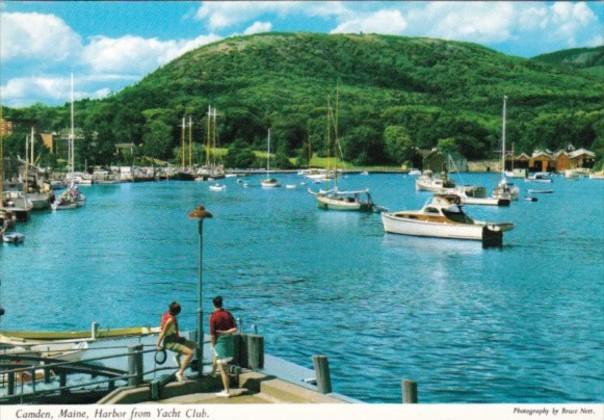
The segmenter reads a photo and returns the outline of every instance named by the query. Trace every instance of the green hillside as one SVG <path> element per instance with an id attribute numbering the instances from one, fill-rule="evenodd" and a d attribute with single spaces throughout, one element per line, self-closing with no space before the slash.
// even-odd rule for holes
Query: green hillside
<path id="1" fill-rule="evenodd" d="M 400 163 L 414 157 L 414 148 L 429 148 L 439 145 L 458 150 L 470 159 L 489 157 L 499 147 L 502 95 L 508 95 L 508 137 L 518 150 L 530 152 L 536 147 L 556 148 L 571 143 L 578 147 L 604 148 L 604 78 L 561 66 L 509 56 L 475 44 L 434 39 L 373 35 L 345 35 L 272 33 L 230 38 L 192 51 L 153 72 L 139 82 L 106 99 L 81 101 L 76 104 L 76 120 L 89 140 L 94 138 L 95 148 L 87 142 L 79 150 L 82 159 L 101 163 L 112 159 L 113 143 L 132 141 L 142 145 L 137 153 L 160 158 L 172 158 L 180 136 L 178 125 L 183 114 L 192 114 L 197 123 L 193 138 L 203 139 L 204 115 L 211 104 L 222 114 L 218 119 L 219 144 L 263 149 L 267 127 L 271 126 L 276 152 L 288 156 L 307 156 L 306 146 L 310 140 L 312 151 L 324 155 L 326 151 L 326 108 L 328 97 L 334 106 L 336 85 L 339 84 L 339 133 L 346 159 L 361 164 Z M 37 106 L 22 110 L 7 110 L 14 117 L 34 116 L 40 120 L 40 129 L 55 130 L 68 126 L 68 105 L 61 107 Z"/>
<path id="2" fill-rule="evenodd" d="M 565 67 L 578 69 L 581 73 L 596 75 L 604 78 L 604 46 L 590 48 L 579 48 L 563 50 L 537 56 L 531 59 L 550 64 L 565 66 Z"/>
<path id="3" fill-rule="evenodd" d="M 532 59 L 535 60 L 550 64 L 560 64 L 578 67 L 581 68 L 597 66 L 604 66 L 604 46 L 598 46 L 600 47 L 588 48 L 582 48 L 568 49 L 554 52 L 533 57 Z"/>

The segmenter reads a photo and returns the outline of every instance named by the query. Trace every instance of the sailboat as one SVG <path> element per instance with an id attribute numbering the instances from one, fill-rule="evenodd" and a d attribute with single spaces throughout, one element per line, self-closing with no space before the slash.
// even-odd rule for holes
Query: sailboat
<path id="1" fill-rule="evenodd" d="M 502 145 L 501 168 L 501 179 L 491 195 L 495 198 L 506 200 L 518 200 L 519 188 L 508 182 L 505 173 L 505 152 L 506 130 L 506 116 L 507 96 L 503 96 L 502 126 Z"/>
<path id="2" fill-rule="evenodd" d="M 85 203 L 86 199 L 85 195 L 80 192 L 74 180 L 73 182 L 74 174 L 73 176 L 75 162 L 74 158 L 75 152 L 74 143 L 75 137 L 74 114 L 74 85 L 73 72 L 71 75 L 71 114 L 70 118 L 71 124 L 68 140 L 68 157 L 69 173 L 67 178 L 72 180 L 69 186 L 51 205 L 53 210 L 58 210 L 71 209 L 83 206 Z"/>
<path id="3" fill-rule="evenodd" d="M 267 142 L 267 162 L 266 179 L 261 181 L 261 186 L 264 188 L 273 188 L 280 187 L 280 184 L 277 179 L 270 177 L 270 146 L 271 134 L 271 130 L 269 127 L 268 131 Z"/>
<path id="4" fill-rule="evenodd" d="M 338 176 L 337 163 L 337 154 L 338 150 L 341 152 L 338 135 L 338 114 L 339 96 L 338 88 L 336 88 L 336 104 L 335 115 L 333 115 L 328 98 L 327 115 L 327 138 L 328 148 L 331 149 L 331 122 L 333 122 L 334 138 L 333 146 L 334 168 L 334 184 L 332 188 L 328 190 L 321 190 L 314 192 L 309 187 L 308 192 L 315 197 L 318 208 L 327 210 L 354 211 L 372 212 L 378 209 L 374 202 L 368 189 L 351 191 L 339 191 L 337 183 Z"/>
<path id="5" fill-rule="evenodd" d="M 511 170 L 507 171 L 508 170 L 504 171 L 505 175 L 510 178 L 525 178 L 526 176 L 526 170 L 524 169 L 518 168 L 514 168 L 514 144 L 512 144 L 511 153 L 512 157 L 511 164 Z"/>

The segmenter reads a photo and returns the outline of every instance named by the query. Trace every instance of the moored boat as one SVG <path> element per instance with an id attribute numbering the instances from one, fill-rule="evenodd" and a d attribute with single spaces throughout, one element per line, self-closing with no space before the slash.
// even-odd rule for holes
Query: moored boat
<path id="1" fill-rule="evenodd" d="M 86 200 L 85 195 L 80 192 L 78 186 L 74 184 L 70 184 L 72 185 L 66 190 L 53 202 L 51 206 L 53 210 L 61 210 L 72 209 L 80 207 L 84 205 Z"/>
<path id="2" fill-rule="evenodd" d="M 525 182 L 530 182 L 547 183 L 551 183 L 554 181 L 553 180 L 550 173 L 546 172 L 536 172 L 536 173 L 529 175 L 526 179 L 525 177 Z"/>
<path id="3" fill-rule="evenodd" d="M 437 193 L 443 192 L 444 189 L 455 188 L 455 182 L 447 177 L 447 173 L 443 173 L 440 177 L 434 177 L 432 171 L 426 170 L 421 176 L 417 178 L 415 183 L 417 191 L 425 191 Z"/>
<path id="4" fill-rule="evenodd" d="M 24 242 L 25 237 L 23 234 L 15 232 L 5 233 L 7 232 L 2 232 L 1 234 L 2 240 L 3 242 L 16 244 Z"/>
<path id="5" fill-rule="evenodd" d="M 474 220 L 463 211 L 460 198 L 452 194 L 436 194 L 420 211 L 382 212 L 382 220 L 385 232 L 405 235 L 455 239 L 479 240 L 486 246 L 502 246 L 503 233 L 513 229 L 513 223 L 494 223 Z"/>
<path id="6" fill-rule="evenodd" d="M 261 183 L 262 188 L 273 188 L 280 187 L 280 184 L 277 179 L 270 177 L 270 148 L 271 134 L 271 130 L 269 127 L 267 138 L 267 160 L 266 179 L 262 180 Z"/>
<path id="7" fill-rule="evenodd" d="M 209 190 L 212 191 L 218 192 L 226 190 L 226 185 L 217 183 L 209 186 Z"/>
<path id="8" fill-rule="evenodd" d="M 466 185 L 464 186 L 458 187 L 452 190 L 447 190 L 452 193 L 459 196 L 463 205 L 475 205 L 498 206 L 510 206 L 511 198 L 495 197 L 488 197 L 486 187 Z"/>
<path id="9" fill-rule="evenodd" d="M 308 192 L 314 196 L 316 200 L 318 208 L 329 210 L 352 211 L 372 212 L 376 209 L 375 205 L 368 190 L 348 191 L 339 191 L 336 186 L 335 188 L 325 191 L 314 192 L 309 187 Z"/>

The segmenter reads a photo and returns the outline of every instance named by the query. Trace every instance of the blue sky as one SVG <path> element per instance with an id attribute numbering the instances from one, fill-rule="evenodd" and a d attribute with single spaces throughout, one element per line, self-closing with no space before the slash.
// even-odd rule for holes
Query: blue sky
<path id="1" fill-rule="evenodd" d="M 69 98 L 69 73 L 75 72 L 77 97 L 103 97 L 139 80 L 146 74 L 193 48 L 235 35 L 275 31 L 302 31 L 332 33 L 356 32 L 393 34 L 407 36 L 426 36 L 480 43 L 505 53 L 525 57 L 562 49 L 604 44 L 604 2 L 304 2 L 87 2 L 1 2 L 0 83 L 2 104 L 22 106 L 34 103 L 61 104 Z"/>

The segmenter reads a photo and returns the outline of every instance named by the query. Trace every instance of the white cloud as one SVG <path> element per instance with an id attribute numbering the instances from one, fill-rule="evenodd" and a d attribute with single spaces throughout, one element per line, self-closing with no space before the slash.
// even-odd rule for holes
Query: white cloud
<path id="1" fill-rule="evenodd" d="M 257 21 L 244 30 L 244 35 L 249 35 L 259 33 L 270 32 L 272 28 L 272 24 L 269 22 L 263 22 Z"/>
<path id="2" fill-rule="evenodd" d="M 591 47 L 601 46 L 604 45 L 604 35 L 600 34 L 596 35 L 592 38 L 586 43 L 586 46 Z"/>
<path id="3" fill-rule="evenodd" d="M 140 74 L 144 74 L 192 49 L 222 39 L 218 36 L 213 34 L 199 36 L 190 40 L 174 40 L 162 41 L 156 38 L 146 38 L 128 35 L 120 38 L 111 38 L 103 36 L 94 37 L 84 49 L 82 56 L 83 61 L 95 72 L 132 72 Z"/>
<path id="4" fill-rule="evenodd" d="M 221 30 L 229 28 L 255 20 L 259 17 L 268 14 L 273 14 L 279 17 L 284 17 L 294 15 L 329 18 L 328 17 L 341 19 L 350 17 L 354 15 L 353 8 L 362 9 L 367 7 L 361 2 L 349 5 L 344 2 L 336 1 L 332 2 L 316 1 L 230 1 L 223 2 L 216 1 L 203 2 L 197 11 L 195 18 L 206 23 L 207 27 L 211 30 Z"/>
<path id="5" fill-rule="evenodd" d="M 81 38 L 61 19 L 51 14 L 27 13 L 2 13 L 0 16 L 1 20 L 0 24 L 1 28 L 0 37 L 1 37 L 0 58 L 5 61 L 20 58 L 41 60 L 60 61 L 77 56 L 81 49 Z"/>
<path id="6" fill-rule="evenodd" d="M 381 10 L 374 13 L 368 14 L 364 16 L 352 18 L 341 23 L 337 27 L 330 32 L 332 33 L 350 33 L 362 31 L 368 33 L 395 34 L 402 34 L 407 26 L 407 22 L 399 10 Z"/>
<path id="7" fill-rule="evenodd" d="M 69 101 L 70 97 L 71 86 L 70 77 L 24 77 L 11 79 L 6 84 L 1 86 L 3 99 L 11 103 L 21 103 L 37 97 L 49 98 L 58 101 Z M 89 92 L 79 89 L 74 91 L 74 98 L 79 99 L 94 96 L 94 92 Z M 75 80 L 74 85 L 78 88 L 79 81 Z"/>

